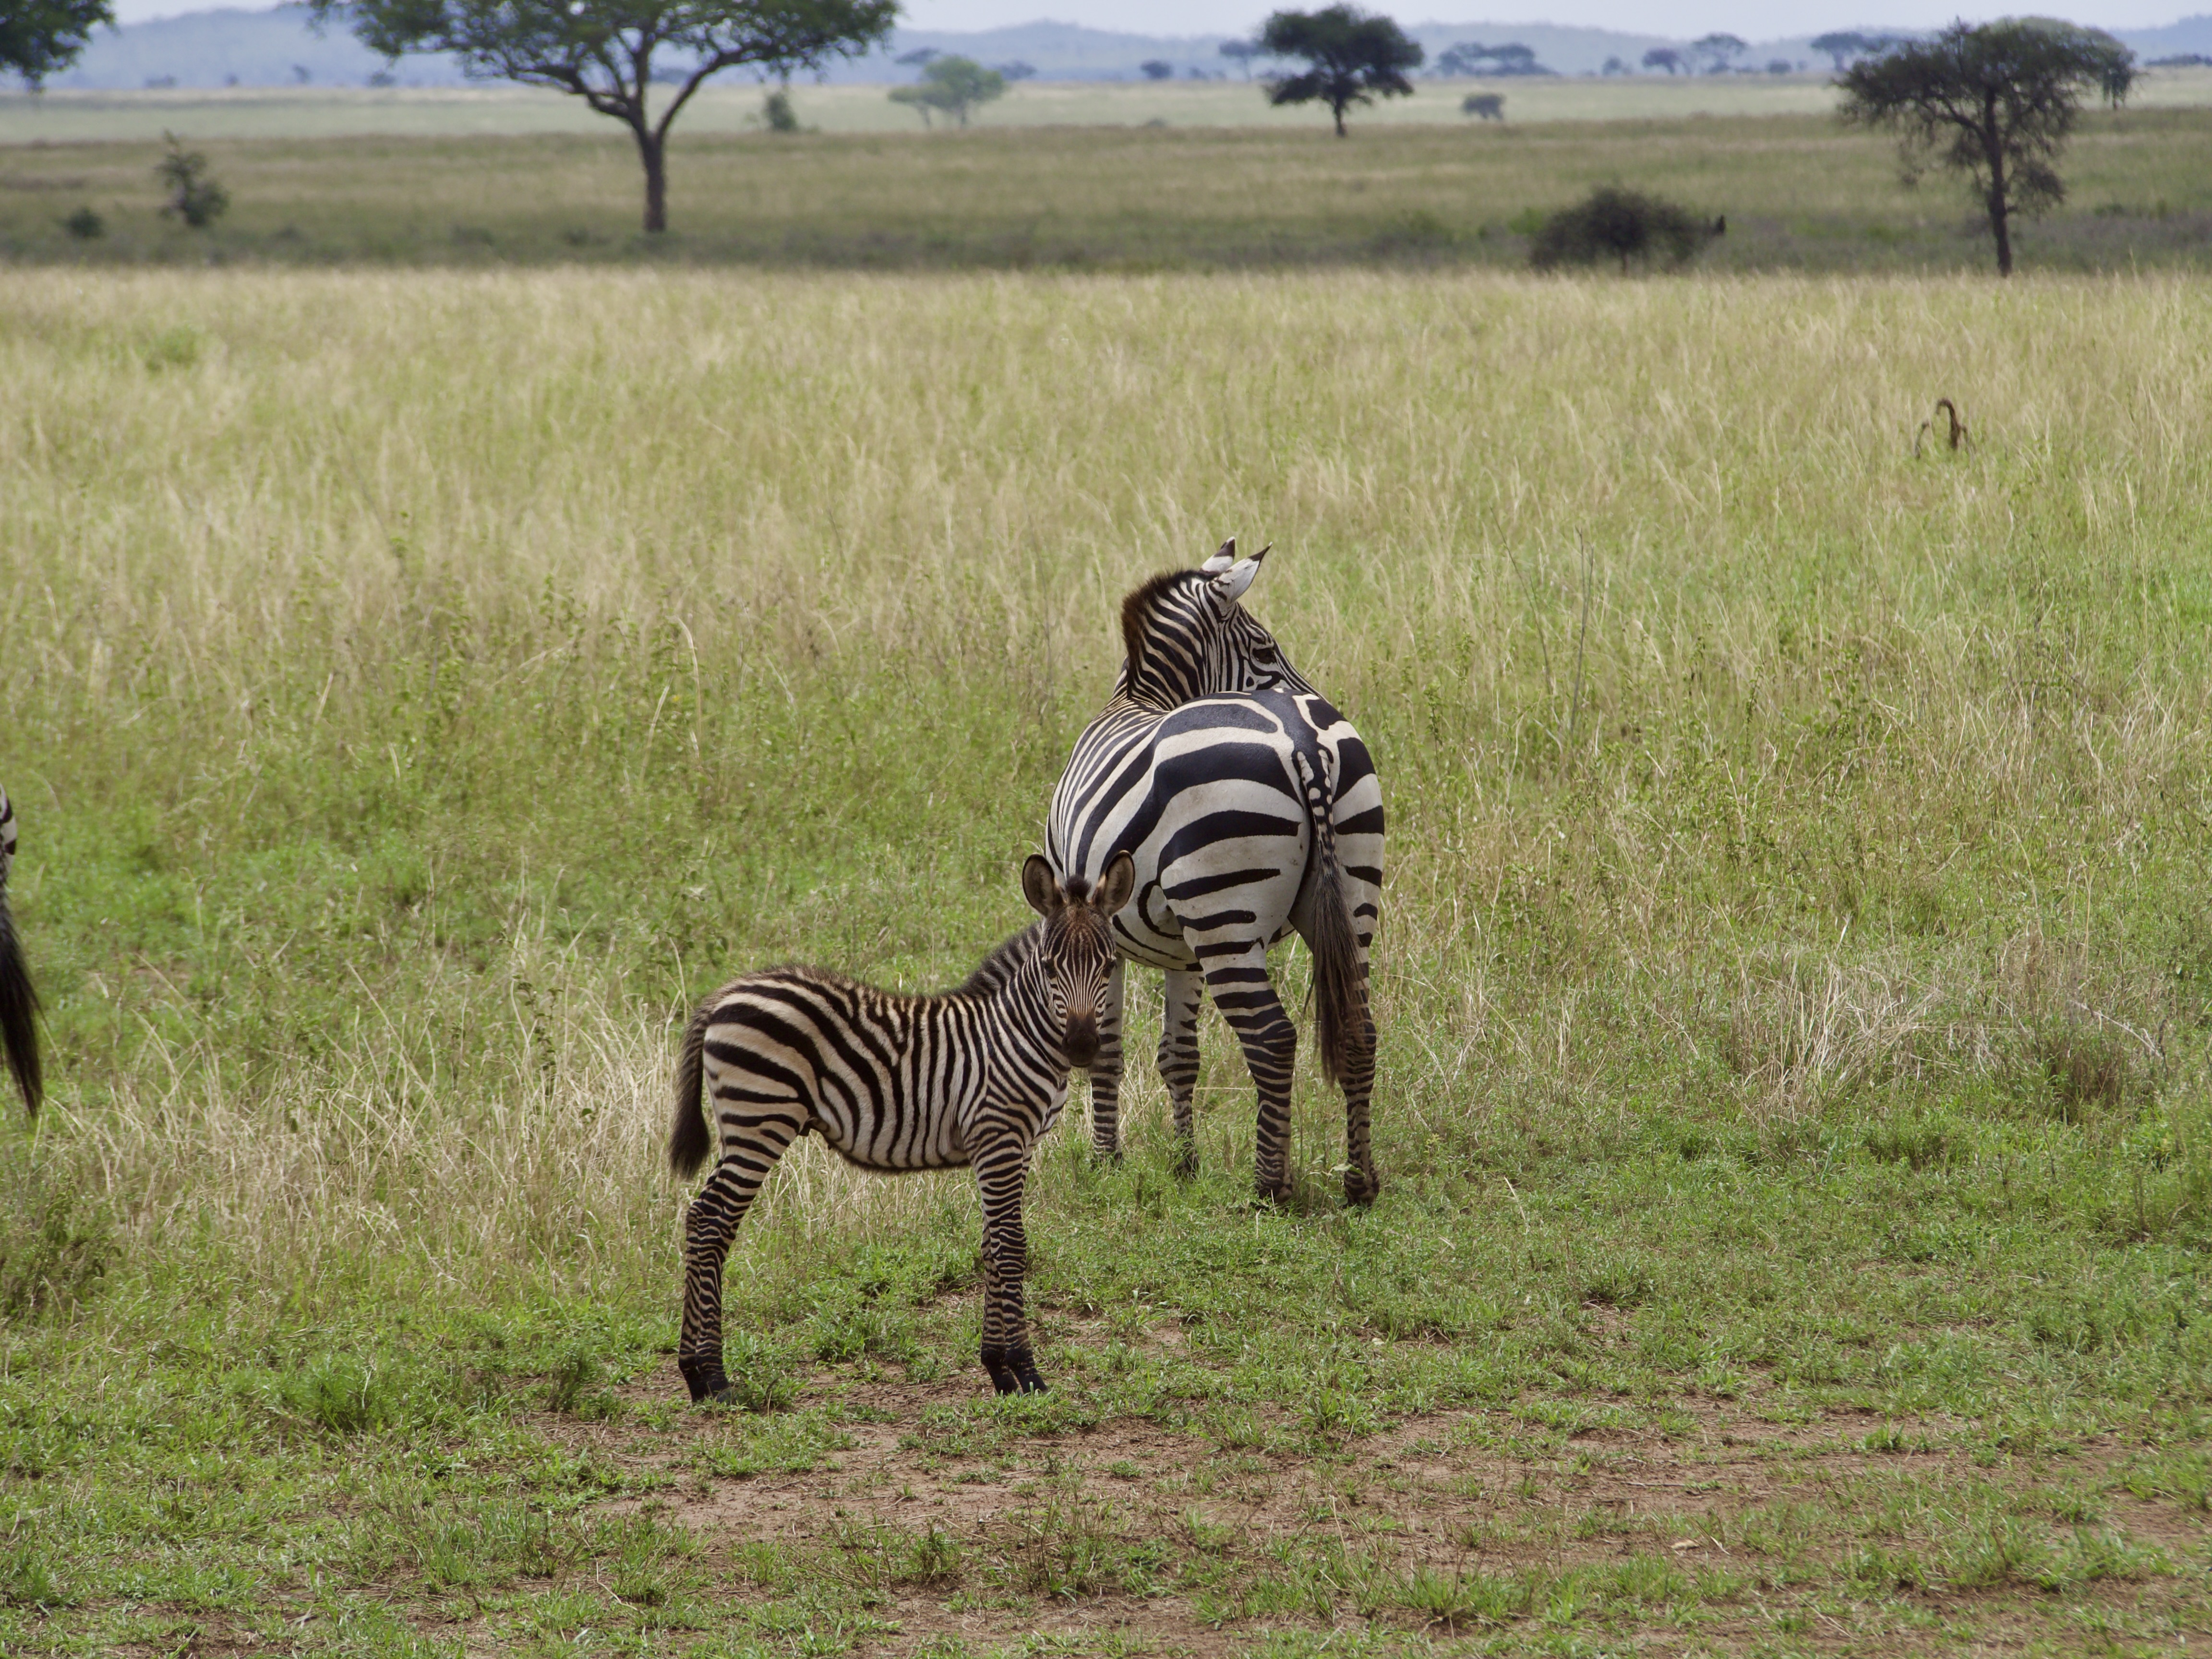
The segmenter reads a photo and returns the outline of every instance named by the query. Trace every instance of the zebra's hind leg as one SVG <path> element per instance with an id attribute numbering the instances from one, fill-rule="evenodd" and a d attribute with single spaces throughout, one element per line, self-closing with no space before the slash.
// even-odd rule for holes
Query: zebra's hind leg
<path id="1" fill-rule="evenodd" d="M 1104 1006 L 1101 1011 L 1098 1048 L 1087 1072 L 1094 1156 L 1119 1163 L 1121 1157 L 1119 1120 L 1119 1097 L 1123 1074 L 1122 1036 L 1126 961 L 1117 957 L 1110 970 Z"/>
<path id="2" fill-rule="evenodd" d="M 1208 959 L 1204 977 L 1216 1005 L 1237 1038 L 1255 1085 L 1258 1106 L 1255 1142 L 1255 1186 L 1261 1200 L 1286 1203 L 1291 1194 L 1288 1169 L 1290 1108 L 1296 1050 L 1296 1030 L 1267 975 L 1265 941 L 1256 941 L 1233 955 L 1224 953 Z"/>
<path id="3" fill-rule="evenodd" d="M 799 1131 L 781 1117 L 742 1123 L 733 1135 L 726 1121 L 723 1157 L 685 1215 L 684 1298 L 678 1356 L 678 1365 L 694 1403 L 719 1397 L 731 1387 L 724 1370 L 722 1327 L 724 1264 L 735 1231 L 767 1176 Z"/>
<path id="4" fill-rule="evenodd" d="M 1201 976 L 1194 970 L 1170 969 L 1166 972 L 1163 1028 L 1158 1057 L 1159 1073 L 1170 1095 L 1179 1147 L 1176 1173 L 1186 1179 L 1195 1175 L 1198 1166 L 1193 1097 L 1199 1069 L 1198 1026 L 1203 989 Z"/>
<path id="5" fill-rule="evenodd" d="M 974 1161 L 983 1214 L 983 1250 L 986 1274 L 980 1358 L 999 1395 L 1048 1391 L 1034 1362 L 1025 1317 L 1024 1287 L 1027 1261 L 1022 1207 L 1030 1151 L 1027 1142 L 1012 1134 L 1002 1134 L 975 1155 Z"/>

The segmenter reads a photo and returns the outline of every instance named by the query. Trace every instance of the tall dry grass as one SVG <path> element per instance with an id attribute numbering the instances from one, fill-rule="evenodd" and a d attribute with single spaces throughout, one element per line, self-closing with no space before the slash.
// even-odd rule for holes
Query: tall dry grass
<path id="1" fill-rule="evenodd" d="M 682 1196 L 656 1170 L 668 1037 L 685 998 L 749 962 L 803 956 L 901 983 L 943 982 L 1020 919 L 1012 883 L 1069 740 L 1111 680 L 1114 603 L 1133 580 L 1237 533 L 1278 548 L 1250 603 L 1370 733 L 1389 792 L 1391 871 L 1380 969 L 1384 1162 L 1417 1182 L 1510 1142 L 1666 1115 L 1753 1127 L 1933 1103 L 1972 1115 L 2194 1099 L 2203 1074 L 2188 1022 L 2212 948 L 2196 897 L 2206 775 L 2212 323 L 2200 281 L 1542 283 L 1510 277 L 970 278 L 18 273 L 0 304 L 0 684 L 5 775 L 27 835 L 15 895 L 53 994 L 58 1090 L 45 1135 L 82 1148 L 140 1251 L 215 1248 L 255 1279 L 310 1284 L 394 1263 L 445 1284 L 659 1282 Z M 750 1270 L 774 1282 L 811 1242 L 965 1215 L 958 1179 L 885 1184 L 799 1158 L 751 1231 Z M 1208 1158 L 1245 1157 L 1241 1066 L 1217 1047 L 1206 1075 Z M 1915 459 L 1912 433 L 1939 394 L 1964 405 L 1974 448 Z M 1335 1158 L 1328 1100 L 1302 1093 L 1298 1156 L 1318 1182 Z M 1080 1175 L 1066 1134 L 1047 1157 L 1045 1212 Z M 1161 1112 L 1147 1081 L 1133 1102 L 1140 1143 Z"/>

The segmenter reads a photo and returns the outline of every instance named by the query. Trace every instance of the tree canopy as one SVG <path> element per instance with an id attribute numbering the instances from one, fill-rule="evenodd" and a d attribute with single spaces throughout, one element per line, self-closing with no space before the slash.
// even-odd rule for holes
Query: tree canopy
<path id="1" fill-rule="evenodd" d="M 103 24 L 112 27 L 115 20 L 108 0 L 0 0 L 0 74 L 17 75 L 35 91 L 47 76 L 68 67 L 88 44 L 93 29 Z"/>
<path id="2" fill-rule="evenodd" d="M 1748 50 L 1747 43 L 1732 33 L 1717 32 L 1707 35 L 1692 43 L 1692 50 L 1705 58 L 1708 73 L 1724 73 L 1738 58 Z"/>
<path id="3" fill-rule="evenodd" d="M 2118 104 L 2135 79 L 2134 53 L 2107 33 L 2054 21 L 2008 19 L 1978 27 L 1957 22 L 1927 40 L 1893 42 L 1883 52 L 1852 65 L 1838 78 L 1844 97 L 1839 113 L 1844 122 L 1898 132 L 1904 178 L 1912 184 L 1933 164 L 1965 174 L 1988 215 L 2001 276 L 2012 272 L 2011 216 L 2038 214 L 2063 200 L 2064 186 L 2055 165 L 2075 125 L 2084 94 L 2099 93 Z"/>
<path id="4" fill-rule="evenodd" d="M 665 230 L 666 136 L 676 118 L 706 79 L 726 69 L 745 67 L 781 78 L 823 67 L 830 58 L 860 55 L 888 35 L 896 15 L 896 0 L 309 0 L 318 21 L 340 15 L 368 46 L 392 60 L 411 51 L 454 53 L 469 76 L 548 87 L 580 97 L 592 110 L 623 122 L 637 143 L 646 177 L 645 230 Z M 648 106 L 648 91 L 665 78 L 672 87 L 656 116 Z M 657 70 L 653 60 L 665 52 L 667 68 Z"/>
<path id="5" fill-rule="evenodd" d="M 1406 74 L 1423 63 L 1425 52 L 1389 17 L 1369 15 L 1347 3 L 1337 3 L 1312 13 L 1278 11 L 1269 18 L 1259 38 L 1260 49 L 1269 57 L 1303 59 L 1310 66 L 1304 73 L 1272 79 L 1266 85 L 1270 103 L 1279 106 L 1321 100 L 1331 108 L 1338 137 L 1346 136 L 1343 113 L 1348 106 L 1370 105 L 1376 97 L 1411 95 L 1415 89 Z"/>
<path id="6" fill-rule="evenodd" d="M 926 65 L 920 82 L 894 88 L 889 94 L 892 101 L 915 107 L 927 125 L 933 111 L 949 116 L 964 129 L 974 109 L 1004 94 L 1007 79 L 1001 70 L 987 68 L 971 58 L 957 55 L 936 55 Z"/>

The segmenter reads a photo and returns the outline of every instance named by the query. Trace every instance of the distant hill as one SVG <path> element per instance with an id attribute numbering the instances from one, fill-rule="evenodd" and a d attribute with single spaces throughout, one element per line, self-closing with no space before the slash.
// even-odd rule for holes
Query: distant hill
<path id="1" fill-rule="evenodd" d="M 386 72 L 399 85 L 451 85 L 465 79 L 453 61 L 434 56 L 410 56 L 389 67 L 337 23 L 319 36 L 312 29 L 307 6 L 294 3 L 264 10 L 216 9 L 99 33 L 73 70 L 48 82 L 55 87 L 82 88 L 267 87 L 306 84 L 361 86 Z M 830 81 L 889 82 L 912 79 L 915 70 L 893 60 L 920 47 L 960 53 L 991 64 L 1028 64 L 1044 80 L 1137 79 L 1146 60 L 1165 60 L 1181 78 L 1194 72 L 1237 78 L 1243 72 L 1218 52 L 1224 36 L 1155 37 L 1042 21 L 971 33 L 902 28 L 889 48 L 832 70 Z M 1649 49 L 1687 44 L 1662 35 L 1529 23 L 1429 21 L 1409 27 L 1431 56 L 1461 43 L 1526 45 L 1546 68 L 1567 75 L 1599 74 L 1609 58 L 1635 68 Z M 2212 16 L 2197 15 L 2158 28 L 2116 32 L 2145 58 L 2189 52 L 2212 53 Z M 1752 43 L 1744 62 L 1759 68 L 1773 59 L 1826 68 L 1806 36 Z"/>

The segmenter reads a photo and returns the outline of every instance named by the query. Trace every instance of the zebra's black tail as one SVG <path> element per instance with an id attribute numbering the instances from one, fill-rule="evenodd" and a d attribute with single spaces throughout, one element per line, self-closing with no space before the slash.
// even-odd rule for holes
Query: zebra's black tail
<path id="1" fill-rule="evenodd" d="M 0 885 L 0 1048 L 4 1048 L 7 1066 L 21 1093 L 27 1110 L 35 1115 L 42 1098 L 42 1075 L 36 1023 L 40 1003 L 25 963 L 6 899 L 4 885 Z"/>
<path id="2" fill-rule="evenodd" d="M 681 1178 L 696 1175 L 711 1150 L 712 1139 L 702 1108 L 704 1036 L 717 1000 L 711 999 L 696 1012 L 685 1033 L 676 1078 L 674 1111 L 668 1150 L 671 1170 Z"/>
<path id="3" fill-rule="evenodd" d="M 1369 1018 L 1355 933 L 1346 896 L 1334 834 L 1331 804 L 1312 763 L 1302 751 L 1294 756 L 1313 832 L 1317 874 L 1307 939 L 1314 957 L 1318 1054 L 1324 1073 L 1332 1081 L 1341 1081 L 1352 1069 L 1353 1053 L 1367 1041 Z"/>

